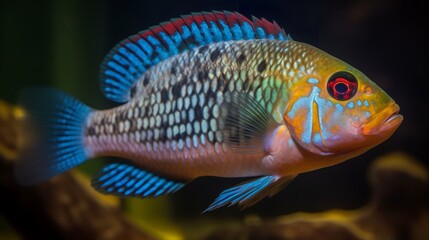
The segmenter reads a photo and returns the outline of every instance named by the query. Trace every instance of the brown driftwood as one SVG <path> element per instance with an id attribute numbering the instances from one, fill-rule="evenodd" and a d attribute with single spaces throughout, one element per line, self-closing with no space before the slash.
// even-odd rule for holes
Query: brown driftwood
<path id="1" fill-rule="evenodd" d="M 0 101 L 0 208 L 0 212 L 7 220 L 20 236 L 26 239 L 154 239 L 129 222 L 124 214 L 118 209 L 103 203 L 95 197 L 71 174 L 66 173 L 40 185 L 32 187 L 22 187 L 17 184 L 13 175 L 13 160 L 19 147 L 18 129 L 17 120 L 23 113 L 18 109 Z"/>

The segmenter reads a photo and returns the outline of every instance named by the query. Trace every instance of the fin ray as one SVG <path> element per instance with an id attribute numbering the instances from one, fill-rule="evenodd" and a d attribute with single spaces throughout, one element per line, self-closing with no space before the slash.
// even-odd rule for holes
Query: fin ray
<path id="1" fill-rule="evenodd" d="M 155 197 L 176 192 L 186 184 L 181 182 L 171 180 L 163 178 L 132 165 L 124 163 L 111 163 L 104 166 L 96 176 L 95 175 L 92 181 L 92 186 L 100 192 L 108 194 L 111 194 L 123 197 L 138 197 L 142 198 L 149 197 Z"/>
<path id="2" fill-rule="evenodd" d="M 24 130 L 28 138 L 24 145 L 20 158 L 16 162 L 14 171 L 18 182 L 23 185 L 31 185 L 48 179 L 78 165 L 86 160 L 88 155 L 83 142 L 83 133 L 86 120 L 92 109 L 77 100 L 61 92 L 51 89 L 36 88 L 27 90 L 22 92 L 19 102 L 26 113 L 26 118 L 23 123 Z"/>
<path id="3" fill-rule="evenodd" d="M 105 58 L 100 68 L 100 82 L 102 91 L 107 98 L 113 101 L 121 103 L 128 102 L 131 98 L 131 89 L 144 73 L 150 67 L 167 58 L 187 50 L 190 50 L 210 43 L 223 41 L 265 38 L 283 40 L 288 40 L 291 38 L 274 22 L 272 23 L 264 19 L 260 19 L 253 17 L 252 21 L 238 13 L 213 11 L 214 12 L 199 12 L 182 16 L 149 28 L 149 29 L 133 35 L 122 41 L 113 48 Z"/>
<path id="4" fill-rule="evenodd" d="M 232 150 L 245 153 L 249 153 L 264 152 L 264 142 L 265 134 L 279 125 L 275 120 L 271 113 L 270 113 L 253 97 L 246 93 L 238 92 L 234 92 L 230 94 L 226 94 L 221 106 L 221 111 L 223 122 L 223 133 L 226 139 L 226 143 L 230 146 Z"/>
<path id="5" fill-rule="evenodd" d="M 224 206 L 230 206 L 238 204 L 242 209 L 246 208 L 253 205 L 261 200 L 266 197 L 270 197 L 276 194 L 293 180 L 297 176 L 287 176 L 283 177 L 275 176 L 266 176 L 241 183 L 231 188 L 224 190 L 215 200 L 204 212 L 211 211 Z"/>

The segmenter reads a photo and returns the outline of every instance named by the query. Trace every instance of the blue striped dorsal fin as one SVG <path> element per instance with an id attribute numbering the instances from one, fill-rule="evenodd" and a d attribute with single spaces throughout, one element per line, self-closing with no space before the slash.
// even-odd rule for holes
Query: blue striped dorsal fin
<path id="1" fill-rule="evenodd" d="M 110 194 L 122 197 L 138 197 L 142 198 L 151 197 L 156 197 L 175 192 L 182 188 L 185 184 L 183 183 L 163 178 L 135 166 L 124 163 L 111 163 L 104 166 L 96 176 L 92 179 L 92 186 L 100 192 L 107 194 Z"/>
<path id="2" fill-rule="evenodd" d="M 121 103 L 129 101 L 133 94 L 132 88 L 145 71 L 159 62 L 179 53 L 212 43 L 217 42 L 234 40 L 257 39 L 267 39 L 290 40 L 290 36 L 285 33 L 285 31 L 274 22 L 272 23 L 263 18 L 259 19 L 255 17 L 250 20 L 237 12 L 219 11 L 195 13 L 189 15 L 185 15 L 157 25 L 129 37 L 118 44 L 108 53 L 100 67 L 100 79 L 102 91 L 108 99 Z"/>

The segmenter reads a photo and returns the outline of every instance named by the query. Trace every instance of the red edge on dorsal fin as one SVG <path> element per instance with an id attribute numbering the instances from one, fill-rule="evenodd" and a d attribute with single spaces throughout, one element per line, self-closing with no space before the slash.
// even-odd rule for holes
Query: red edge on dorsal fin
<path id="1" fill-rule="evenodd" d="M 268 32 L 267 33 L 271 34 L 275 34 L 276 32 L 273 24 L 264 18 L 261 19 L 263 27 L 263 29 Z"/>
<path id="2" fill-rule="evenodd" d="M 241 27 L 245 21 L 254 29 L 258 27 L 262 28 L 268 34 L 282 34 L 286 37 L 288 37 L 283 28 L 280 27 L 275 21 L 271 22 L 263 18 L 260 19 L 252 15 L 252 20 L 249 19 L 237 12 L 223 11 L 224 12 L 216 11 L 212 12 L 195 12 L 188 15 L 183 15 L 179 18 L 175 18 L 152 27 L 147 30 L 142 31 L 123 40 L 119 45 L 124 45 L 130 42 L 136 42 L 140 39 L 147 39 L 147 37 L 151 35 L 159 39 L 165 48 L 168 44 L 164 42 L 162 37 L 158 35 L 160 32 L 164 32 L 170 36 L 174 34 L 178 31 L 181 35 L 183 32 L 182 26 L 185 25 L 190 28 L 194 22 L 198 25 L 205 21 L 210 28 L 211 22 L 215 23 L 222 30 L 223 28 L 219 21 L 220 20 L 224 21 L 227 25 L 231 27 L 238 23 Z"/>
<path id="3" fill-rule="evenodd" d="M 174 35 L 178 30 L 174 25 L 172 22 L 164 22 L 160 24 L 160 25 L 166 33 L 170 36 Z"/>
<path id="4" fill-rule="evenodd" d="M 147 29 L 145 30 L 144 30 L 138 33 L 139 36 L 140 34 L 140 38 L 148 39 L 146 38 L 149 36 L 154 34 L 149 30 L 151 29 Z"/>
<path id="5" fill-rule="evenodd" d="M 255 28 L 259 27 L 263 28 L 263 26 L 262 21 L 258 18 L 254 16 L 252 16 L 252 18 L 253 24 Z"/>
<path id="6" fill-rule="evenodd" d="M 234 25 L 238 23 L 238 21 L 237 16 L 233 13 L 228 11 L 224 11 L 224 15 L 226 20 L 229 27 L 233 27 Z"/>
<path id="7" fill-rule="evenodd" d="M 186 47 L 187 45 L 187 44 L 183 38 L 181 37 L 180 33 L 182 32 L 180 27 L 180 29 L 179 29 L 176 27 L 174 23 L 176 21 L 172 21 L 170 22 L 166 22 L 162 24 L 161 25 L 161 26 L 170 37 L 171 37 L 176 34 L 174 33 L 180 32 L 176 36 L 182 39 L 181 43 L 182 41 Z M 180 20 L 182 21 L 181 18 Z M 178 45 L 177 47 L 179 47 Z"/>
<path id="8" fill-rule="evenodd" d="M 206 22 L 210 27 L 210 22 L 216 22 L 216 19 L 217 21 L 215 14 L 213 12 L 209 12 L 205 11 L 203 13 L 202 11 L 202 16 L 203 16 Z"/>
<path id="9" fill-rule="evenodd" d="M 157 39 L 163 46 L 165 51 L 169 52 L 168 51 L 169 47 L 168 48 L 168 43 L 165 42 L 163 37 L 160 34 L 160 32 L 164 32 L 164 29 L 159 25 L 155 25 L 157 26 L 153 26 L 149 29 L 152 33 L 151 35 Z"/>
<path id="10" fill-rule="evenodd" d="M 183 31 L 182 26 L 186 24 L 185 23 L 182 18 L 174 18 L 171 22 L 179 32 L 181 34 L 183 34 Z"/>
<path id="11" fill-rule="evenodd" d="M 213 11 L 213 13 L 215 17 L 217 20 L 221 20 L 225 22 L 227 25 L 227 21 L 225 16 L 223 12 L 217 11 Z"/>
<path id="12" fill-rule="evenodd" d="M 241 27 L 245 21 L 246 22 L 249 24 L 250 24 L 251 27 L 254 28 L 253 22 L 252 21 L 241 14 L 237 12 L 234 12 L 237 17 L 238 20 L 240 24 Z"/>
<path id="13" fill-rule="evenodd" d="M 181 17 L 184 22 L 184 24 L 190 28 L 191 28 L 191 25 L 193 22 L 194 21 L 192 15 L 182 15 Z"/>
<path id="14" fill-rule="evenodd" d="M 203 22 L 205 22 L 205 20 L 203 14 L 199 12 L 195 12 L 191 13 L 191 15 L 194 21 L 198 26 Z"/>
<path id="15" fill-rule="evenodd" d="M 218 20 L 216 21 L 218 25 L 222 32 L 224 29 L 224 28 L 220 23 L 219 21 L 221 20 L 222 21 L 226 24 L 228 24 L 228 21 L 227 21 L 225 16 L 223 12 L 217 11 L 213 11 L 213 13 L 215 17 Z"/>
<path id="16" fill-rule="evenodd" d="M 288 37 L 287 36 L 284 30 L 284 29 L 279 26 L 276 21 L 273 21 L 274 28 L 275 28 L 277 33 L 280 33 L 284 35 L 284 37 Z"/>
<path id="17" fill-rule="evenodd" d="M 212 27 L 212 23 L 216 25 L 219 29 L 222 29 L 222 27 L 218 22 L 218 20 L 214 12 L 201 12 L 203 13 L 202 15 L 204 18 L 206 22 L 208 27 L 211 29 Z"/>
<path id="18" fill-rule="evenodd" d="M 217 11 L 213 11 L 213 15 L 216 20 L 215 21 L 215 22 L 219 28 L 221 32 L 225 31 L 224 27 L 220 22 L 221 20 L 224 24 L 228 25 L 228 21 L 227 21 L 225 16 L 223 12 Z"/>
<path id="19" fill-rule="evenodd" d="M 179 32 L 181 38 L 182 38 L 184 44 L 188 49 L 189 45 L 188 40 L 183 38 L 182 36 L 183 32 L 183 26 L 188 26 L 183 18 L 183 15 L 182 17 L 173 19 L 171 22 Z"/>

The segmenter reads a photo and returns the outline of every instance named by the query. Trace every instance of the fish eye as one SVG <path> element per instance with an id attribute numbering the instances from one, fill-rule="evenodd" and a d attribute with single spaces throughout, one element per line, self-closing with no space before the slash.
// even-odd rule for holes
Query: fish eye
<path id="1" fill-rule="evenodd" d="M 353 97 L 356 93 L 358 84 L 355 76 L 348 72 L 340 71 L 342 72 L 337 72 L 332 75 L 329 79 L 327 85 L 327 89 L 330 96 L 337 100 L 347 100 Z"/>

